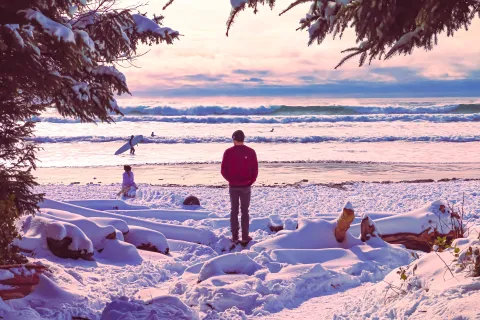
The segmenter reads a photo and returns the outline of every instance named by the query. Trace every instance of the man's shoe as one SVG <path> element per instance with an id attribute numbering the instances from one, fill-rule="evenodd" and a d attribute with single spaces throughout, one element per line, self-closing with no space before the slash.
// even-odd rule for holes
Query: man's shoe
<path id="1" fill-rule="evenodd" d="M 253 238 L 249 237 L 246 239 L 241 239 L 243 240 L 239 243 L 243 246 L 247 246 L 248 244 L 252 239 Z"/>

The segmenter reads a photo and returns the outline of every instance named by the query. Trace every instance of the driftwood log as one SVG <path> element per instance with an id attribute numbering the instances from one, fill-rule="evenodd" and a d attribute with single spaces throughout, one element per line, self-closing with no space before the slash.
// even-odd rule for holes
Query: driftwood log
<path id="1" fill-rule="evenodd" d="M 354 210 L 350 208 L 344 208 L 337 221 L 337 224 L 334 232 L 336 240 L 339 242 L 343 242 L 345 238 L 347 232 L 349 228 L 355 217 Z"/>
<path id="2" fill-rule="evenodd" d="M 46 270 L 46 267 L 44 266 L 33 264 L 27 264 L 23 265 L 10 265 L 0 266 L 0 270 L 5 270 L 9 271 L 13 273 L 14 277 L 8 279 L 0 280 L 0 284 L 2 287 L 0 290 L 0 297 L 4 300 L 23 298 L 32 292 L 39 283 L 40 279 L 40 275 Z M 3 286 L 11 286 L 11 288 L 7 288 L 3 287 Z"/>
<path id="3" fill-rule="evenodd" d="M 363 241 L 364 242 L 368 240 L 372 237 L 376 237 L 377 236 L 375 232 L 375 227 L 370 218 L 366 215 L 364 215 L 363 220 L 362 218 L 360 229 L 361 227 L 361 241 Z"/>
<path id="4" fill-rule="evenodd" d="M 454 239 L 456 234 L 453 230 L 446 234 L 439 233 L 437 230 L 434 230 L 430 227 L 418 234 L 405 232 L 393 234 L 384 234 L 380 235 L 383 240 L 389 243 L 396 244 L 403 244 L 406 248 L 414 250 L 420 250 L 426 252 L 430 252 L 432 248 L 437 237 L 446 237 L 447 243 L 452 243 L 450 242 Z"/>
<path id="5" fill-rule="evenodd" d="M 167 255 L 168 255 L 169 251 L 169 250 L 168 246 L 164 251 L 159 250 L 156 246 L 151 244 L 152 243 L 143 243 L 138 246 L 135 247 L 140 250 L 155 252 L 160 253 Z"/>
<path id="6" fill-rule="evenodd" d="M 428 227 L 428 228 L 419 233 L 403 232 L 392 234 L 380 234 L 375 228 L 375 226 L 368 216 L 364 216 L 361 222 L 361 240 L 364 242 L 373 237 L 379 236 L 385 241 L 392 244 L 402 244 L 407 248 L 413 250 L 420 250 L 425 252 L 429 252 L 431 251 L 437 237 L 445 237 L 447 243 L 451 243 L 454 239 L 459 237 L 458 231 L 452 230 L 445 234 L 440 232 L 432 227 Z M 444 205 L 440 205 L 439 211 L 443 213 L 447 213 Z M 456 213 L 451 213 L 453 218 L 459 218 Z"/>
<path id="7" fill-rule="evenodd" d="M 62 258 L 70 258 L 76 260 L 80 258 L 86 260 L 92 261 L 94 260 L 93 256 L 95 252 L 89 252 L 86 250 L 74 250 L 68 249 L 73 240 L 71 237 L 66 237 L 61 240 L 57 240 L 52 238 L 47 237 L 47 244 L 50 251 L 56 256 Z"/>
<path id="8" fill-rule="evenodd" d="M 428 227 L 428 228 L 419 233 L 403 232 L 392 234 L 381 234 L 376 230 L 374 222 L 365 214 L 361 222 L 360 229 L 361 233 L 360 237 L 363 242 L 367 241 L 372 237 L 379 237 L 388 243 L 404 245 L 406 248 L 414 250 L 419 250 L 430 253 L 437 237 L 445 237 L 448 244 L 456 238 L 460 237 L 459 230 L 452 230 L 447 233 L 442 233 L 432 227 Z M 346 233 L 355 217 L 354 212 L 350 205 L 349 208 L 344 208 L 337 221 L 337 224 L 335 230 L 335 236 L 338 242 L 344 241 Z M 450 214 L 452 218 L 460 222 L 460 218 L 457 213 L 447 211 L 444 205 L 439 205 L 439 211 L 444 214 Z"/>
<path id="9" fill-rule="evenodd" d="M 271 232 L 275 232 L 275 233 L 283 230 L 284 228 L 284 226 L 282 225 L 276 225 L 278 226 L 272 225 L 270 225 L 268 226 Z"/>

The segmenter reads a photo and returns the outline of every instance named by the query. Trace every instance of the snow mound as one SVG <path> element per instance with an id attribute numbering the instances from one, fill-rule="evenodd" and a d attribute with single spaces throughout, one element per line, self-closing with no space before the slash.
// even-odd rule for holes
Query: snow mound
<path id="1" fill-rule="evenodd" d="M 127 204 L 126 202 L 119 200 L 103 200 L 89 199 L 87 200 L 76 200 L 64 201 L 67 203 L 74 205 L 91 209 L 103 211 L 110 210 L 138 210 L 149 209 L 145 206 L 133 205 Z"/>
<path id="2" fill-rule="evenodd" d="M 124 234 L 128 233 L 130 229 L 129 228 L 128 224 L 123 220 L 122 219 L 102 217 L 96 217 L 98 218 L 93 217 L 88 219 L 96 223 L 97 225 L 102 226 L 112 226 L 118 231 L 123 234 Z"/>
<path id="3" fill-rule="evenodd" d="M 169 252 L 169 248 L 167 240 L 163 234 L 157 231 L 152 230 L 136 226 L 132 226 L 129 231 L 124 237 L 125 241 L 131 244 L 140 249 L 168 254 Z"/>
<path id="4" fill-rule="evenodd" d="M 428 314 L 430 319 L 478 319 L 478 302 L 480 298 L 480 283 L 477 278 L 471 276 L 469 268 L 472 264 L 465 264 L 461 257 L 468 252 L 468 248 L 480 246 L 477 233 L 466 238 L 457 239 L 452 243 L 452 247 L 442 252 L 432 252 L 421 256 L 408 265 L 401 267 L 405 271 L 403 280 L 399 273 L 401 269 L 395 269 L 388 274 L 383 281 L 377 284 L 368 292 L 368 296 L 352 304 L 347 304 L 343 310 L 337 314 L 337 319 L 366 318 L 383 318 L 388 314 L 397 319 L 424 319 Z M 455 257 L 455 249 L 459 257 Z M 478 223 L 473 227 L 480 227 Z"/>
<path id="5" fill-rule="evenodd" d="M 253 275 L 254 273 L 262 268 L 259 264 L 252 260 L 247 254 L 243 253 L 230 253 L 212 259 L 208 261 L 204 264 L 200 270 L 198 277 L 198 282 L 204 281 L 212 277 L 217 276 L 229 274 L 238 274 Z"/>
<path id="6" fill-rule="evenodd" d="M 170 251 L 170 255 L 177 259 L 181 261 L 191 262 L 200 262 L 208 260 L 218 255 L 213 249 L 207 246 L 183 241 L 175 240 L 167 240 Z"/>
<path id="7" fill-rule="evenodd" d="M 208 218 L 210 213 L 205 211 L 201 211 L 195 210 L 196 211 L 188 210 L 171 210 L 149 209 L 144 209 L 140 210 L 107 210 L 113 213 L 132 217 L 151 218 L 162 220 L 178 221 L 183 222 L 187 220 L 199 220 Z"/>
<path id="8" fill-rule="evenodd" d="M 142 263 L 143 260 L 139 253 L 137 249 L 134 245 L 120 241 L 115 239 L 116 240 L 107 240 L 105 243 L 104 249 L 96 255 L 98 259 L 105 260 L 106 263 L 131 264 L 133 265 Z"/>
<path id="9" fill-rule="evenodd" d="M 121 297 L 108 303 L 101 316 L 100 320 L 152 320 L 156 319 L 189 320 L 194 320 L 198 319 L 197 313 L 186 305 L 177 297 L 169 295 L 164 296 L 160 296 L 153 299 L 147 304 L 142 301 L 130 300 L 126 297 Z"/>
<path id="10" fill-rule="evenodd" d="M 317 220 L 301 219 L 298 224 L 298 229 L 293 231 L 287 232 L 285 231 L 275 237 L 256 244 L 252 246 L 252 249 L 258 252 L 265 250 L 284 249 L 310 249 L 333 248 L 342 248 L 347 249 L 364 243 L 356 238 L 347 231 L 345 241 L 339 243 L 335 238 L 334 233 L 336 222 L 332 222 L 321 219 Z"/>

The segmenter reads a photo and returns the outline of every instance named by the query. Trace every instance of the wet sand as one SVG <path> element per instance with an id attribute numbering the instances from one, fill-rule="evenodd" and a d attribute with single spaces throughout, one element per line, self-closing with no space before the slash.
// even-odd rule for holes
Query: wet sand
<path id="1" fill-rule="evenodd" d="M 480 168 L 478 164 L 407 164 L 361 163 L 260 163 L 259 168 L 259 176 L 256 184 L 272 186 L 300 183 L 333 184 L 362 181 L 369 182 L 380 182 L 389 181 L 394 182 L 451 179 L 480 179 Z M 213 186 L 225 186 L 226 183 L 220 173 L 220 164 L 185 164 L 183 165 L 146 165 L 132 166 L 136 182 L 157 185 L 177 185 L 192 186 L 196 185 Z M 122 183 L 123 166 L 111 166 L 109 167 L 74 167 L 52 168 L 39 168 L 34 172 L 40 184 L 81 184 L 98 183 L 103 184 Z"/>

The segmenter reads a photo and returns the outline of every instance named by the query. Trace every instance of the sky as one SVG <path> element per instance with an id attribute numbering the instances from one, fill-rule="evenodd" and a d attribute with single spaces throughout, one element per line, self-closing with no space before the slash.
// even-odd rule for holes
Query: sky
<path id="1" fill-rule="evenodd" d="M 151 18 L 154 13 L 165 15 L 164 25 L 180 32 L 183 36 L 172 45 L 162 44 L 150 47 L 140 46 L 139 53 L 147 53 L 135 61 L 135 67 L 120 68 L 127 77 L 129 87 L 134 97 L 171 98 L 218 97 L 311 96 L 334 97 L 416 97 L 461 96 L 479 97 L 480 93 L 480 45 L 477 38 L 480 33 L 480 19 L 476 18 L 469 31 L 461 30 L 453 37 L 439 36 L 439 45 L 429 52 L 417 49 L 410 56 L 398 56 L 386 61 L 374 60 L 370 66 L 358 67 L 358 61 L 354 58 L 337 70 L 333 69 L 343 56 L 341 50 L 355 46 L 355 34 L 349 29 L 341 39 L 334 39 L 330 36 L 321 44 L 308 46 L 308 31 L 296 31 L 299 21 L 308 10 L 310 4 L 304 4 L 282 16 L 277 16 L 292 0 L 277 0 L 277 6 L 272 10 L 267 6 L 261 7 L 256 15 L 249 9 L 240 14 L 226 38 L 226 23 L 231 8 L 229 0 L 210 0 L 206 1 L 176 0 L 165 10 L 161 10 L 167 0 L 150 0 L 149 4 L 139 9 L 142 13 L 147 12 Z M 126 0 L 123 4 L 135 3 L 138 1 Z"/>

